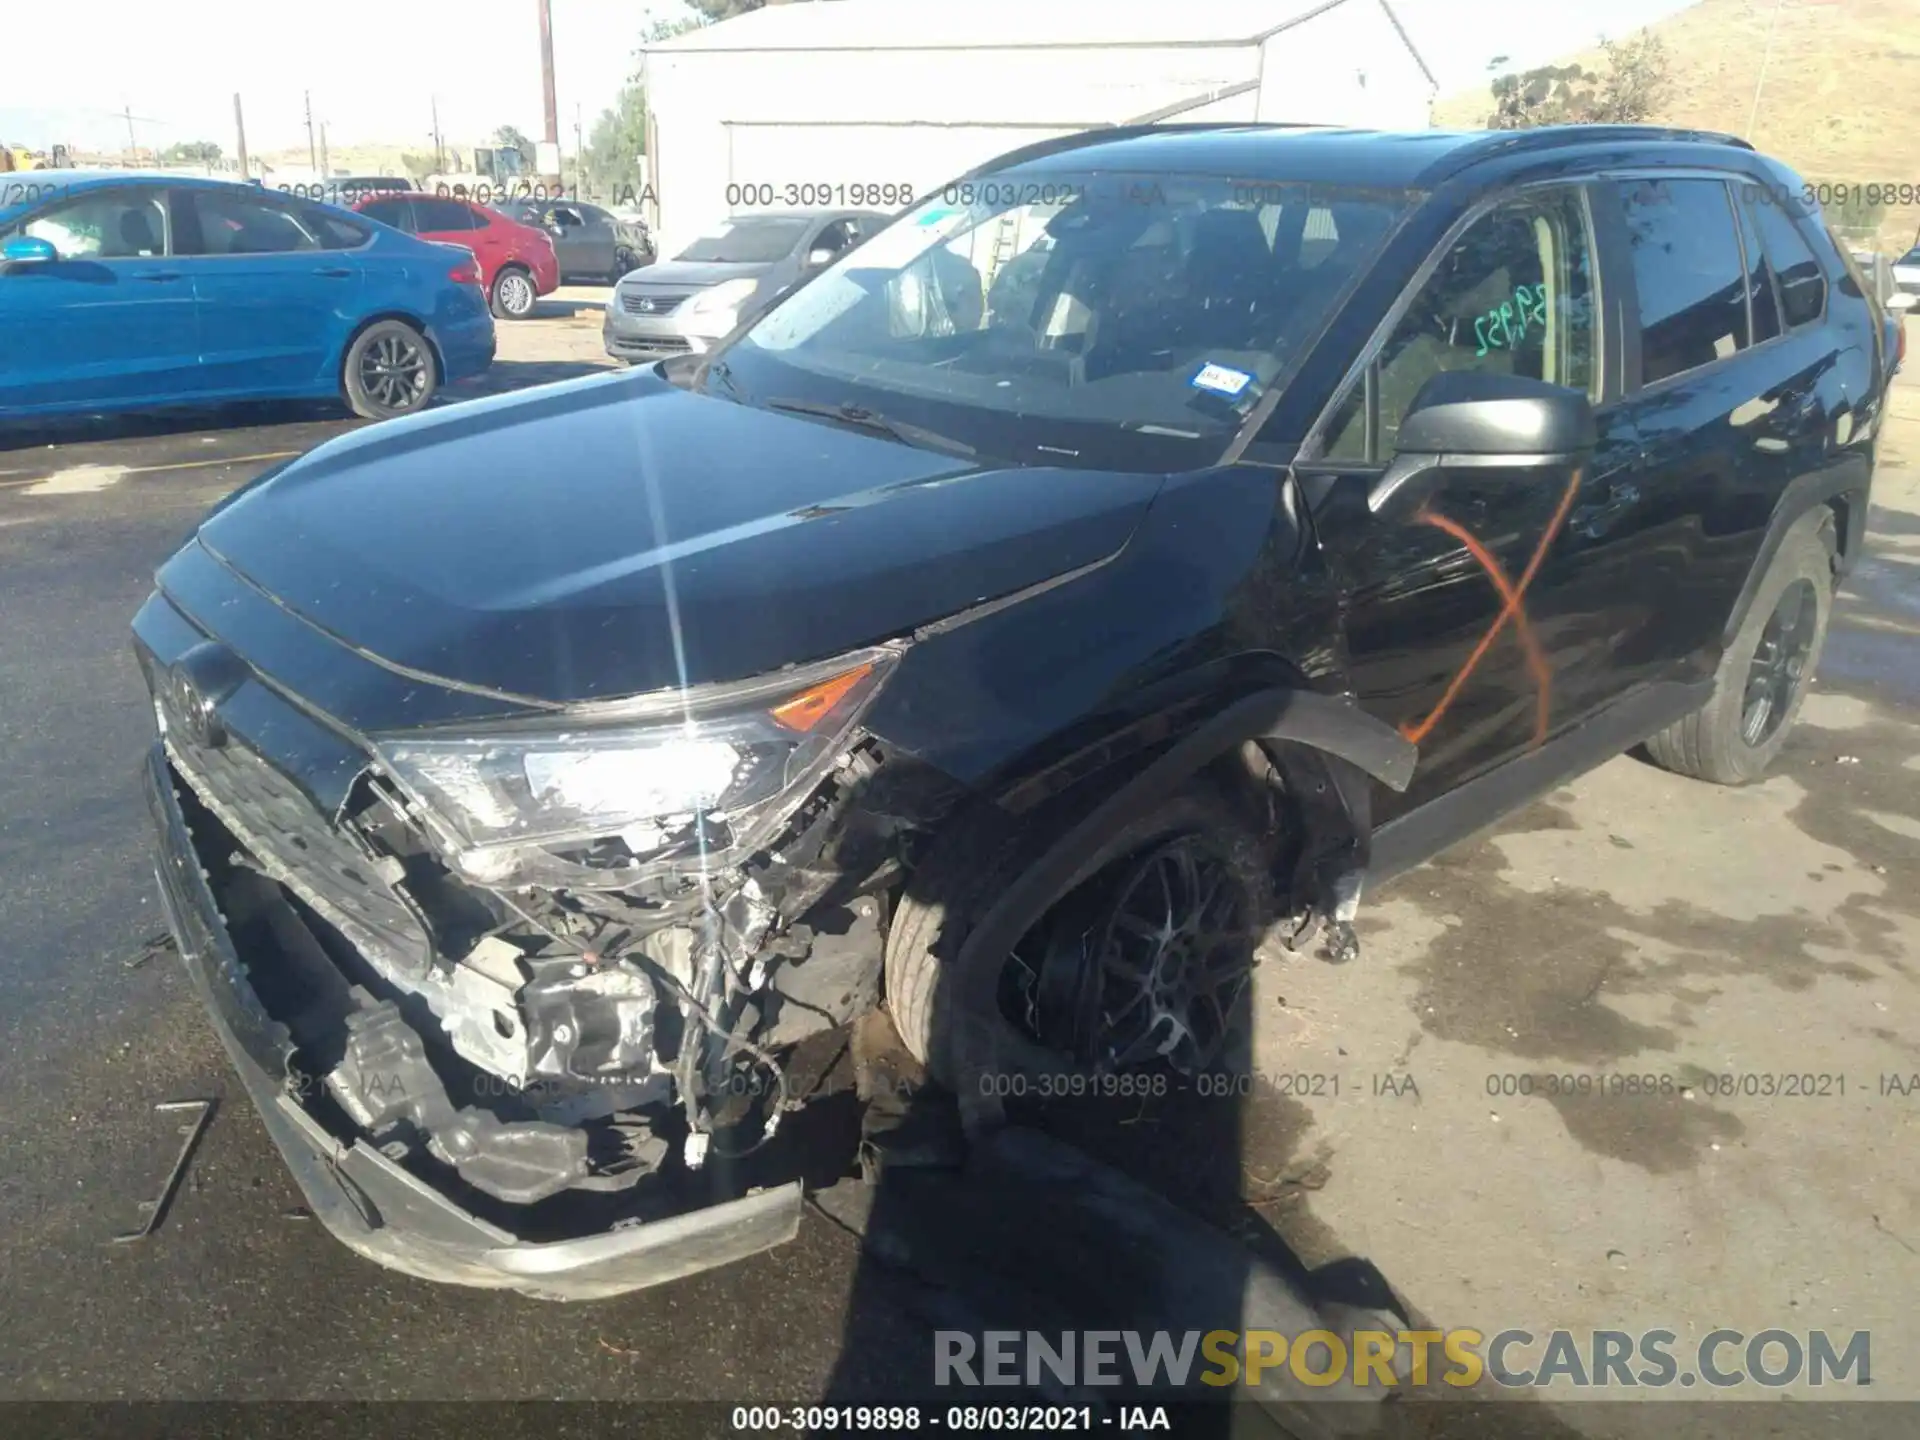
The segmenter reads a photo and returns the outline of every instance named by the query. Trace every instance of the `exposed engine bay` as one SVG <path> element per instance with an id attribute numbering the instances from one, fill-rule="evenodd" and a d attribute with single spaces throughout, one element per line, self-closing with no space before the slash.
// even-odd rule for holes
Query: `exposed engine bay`
<path id="1" fill-rule="evenodd" d="M 442 859 L 414 801 L 372 766 L 331 829 L 342 854 L 308 836 L 295 856 L 261 821 L 258 792 L 244 805 L 192 744 L 167 745 L 202 862 L 227 853 L 209 872 L 230 926 L 265 925 L 287 973 L 251 977 L 298 1047 L 293 1073 L 309 1098 L 323 1095 L 395 1161 L 423 1151 L 486 1195 L 525 1206 L 567 1190 L 629 1189 L 673 1158 L 698 1171 L 715 1151 L 737 1159 L 767 1142 L 797 1103 L 779 1052 L 872 1010 L 879 998 L 887 898 L 905 846 L 953 799 L 949 783 L 861 736 L 840 751 L 773 841 L 742 864 L 702 865 L 702 850 L 649 864 L 628 856 L 577 872 L 574 884 L 488 887 L 457 875 Z M 279 781 L 260 761 L 227 750 L 217 768 L 258 769 L 252 789 Z M 355 902 L 323 878 L 343 874 L 377 883 Z"/>

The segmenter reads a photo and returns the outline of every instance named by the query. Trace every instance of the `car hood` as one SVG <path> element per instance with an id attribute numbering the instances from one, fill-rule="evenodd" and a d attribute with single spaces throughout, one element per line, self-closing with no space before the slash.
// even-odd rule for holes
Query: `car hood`
<path id="1" fill-rule="evenodd" d="M 1106 559 L 1121 551 L 1160 486 L 1162 477 L 1078 469 L 988 467 L 839 427 L 678 390 L 646 369 L 468 403 L 339 437 L 242 491 L 202 522 L 198 543 L 282 606 L 362 653 L 428 677 L 524 700 L 567 703 L 752 676 L 873 643 Z"/>
<path id="2" fill-rule="evenodd" d="M 762 277 L 774 267 L 772 262 L 735 263 L 669 260 L 656 262 L 623 278 L 622 287 L 707 287 L 732 279 Z"/>

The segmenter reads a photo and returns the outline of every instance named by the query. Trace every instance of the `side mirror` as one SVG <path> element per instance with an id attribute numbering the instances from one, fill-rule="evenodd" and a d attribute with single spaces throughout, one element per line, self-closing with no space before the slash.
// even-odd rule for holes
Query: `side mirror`
<path id="1" fill-rule="evenodd" d="M 1565 463 L 1596 445 L 1597 431 L 1591 404 L 1583 393 L 1544 381 L 1468 370 L 1437 374 L 1420 389 L 1401 423 L 1395 457 L 1368 495 L 1368 509 L 1375 515 L 1397 517 L 1417 508 L 1444 467 L 1482 465 L 1504 469 L 1543 469 Z"/>
<path id="2" fill-rule="evenodd" d="M 806 265 L 809 269 L 821 268 L 831 263 L 836 257 L 837 252 L 830 248 L 825 246 L 812 249 L 807 256 Z"/>
<path id="3" fill-rule="evenodd" d="M 43 238 L 28 236 L 18 236 L 8 240 L 0 250 L 0 261 L 9 265 L 25 263 L 48 263 L 58 260 L 58 253 L 52 243 Z"/>
<path id="4" fill-rule="evenodd" d="M 1901 291 L 1893 295 L 1888 299 L 1886 307 L 1889 311 L 1902 312 L 1911 311 L 1920 300 L 1920 296 L 1910 292 Z"/>

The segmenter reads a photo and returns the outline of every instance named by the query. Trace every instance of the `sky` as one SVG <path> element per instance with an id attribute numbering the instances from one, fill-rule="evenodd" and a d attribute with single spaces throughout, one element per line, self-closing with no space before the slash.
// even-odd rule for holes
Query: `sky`
<path id="1" fill-rule="evenodd" d="M 380 142 L 430 147 L 435 99 L 443 134 L 472 144 L 508 123 L 537 139 L 543 131 L 536 0 L 462 0 L 453 6 L 394 0 L 332 0 L 295 5 L 285 0 L 84 0 L 84 38 L 74 35 L 74 11 L 59 3 L 14 5 L 0 30 L 0 142 L 42 147 L 60 141 L 88 150 L 126 144 L 128 107 L 140 146 L 206 139 L 234 153 L 233 92 L 242 92 L 249 148 L 257 153 L 306 146 L 304 94 L 333 145 Z M 1682 9 L 1693 0 L 1392 0 L 1445 94 L 1485 80 L 1489 61 L 1507 56 L 1506 69 L 1539 64 Z M 650 20 L 684 14 L 682 0 L 552 0 L 558 108 L 563 146 L 571 152 L 576 112 L 587 131 L 634 68 L 633 53 Z M 965 0 L 898 0 L 902 4 L 957 4 Z"/>

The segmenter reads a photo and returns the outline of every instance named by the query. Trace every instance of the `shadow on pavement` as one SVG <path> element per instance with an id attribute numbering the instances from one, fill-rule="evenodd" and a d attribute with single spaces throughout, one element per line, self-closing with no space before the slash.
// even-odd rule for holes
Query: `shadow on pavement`
<path id="1" fill-rule="evenodd" d="M 340 402 L 316 401 L 263 401 L 124 413 L 79 414 L 21 420 L 0 421 L 0 454 L 40 447 L 165 438 L 219 431 L 311 424 L 352 419 Z"/>

